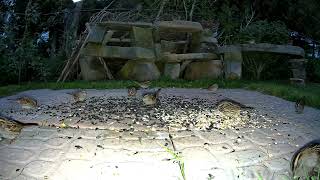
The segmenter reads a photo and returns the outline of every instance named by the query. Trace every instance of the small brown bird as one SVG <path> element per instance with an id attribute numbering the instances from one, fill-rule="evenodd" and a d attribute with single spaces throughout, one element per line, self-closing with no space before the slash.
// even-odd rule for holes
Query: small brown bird
<path id="1" fill-rule="evenodd" d="M 129 87 L 128 90 L 128 96 L 135 96 L 137 92 L 137 88 L 135 87 Z"/>
<path id="2" fill-rule="evenodd" d="M 76 91 L 69 93 L 68 94 L 72 95 L 76 103 L 77 102 L 81 102 L 85 101 L 85 100 L 87 96 L 87 92 L 84 90 L 76 90 Z"/>
<path id="3" fill-rule="evenodd" d="M 252 109 L 252 107 L 249 107 L 242 104 L 233 100 L 229 99 L 223 99 L 217 103 L 217 110 L 219 110 L 219 111 L 227 116 L 233 117 L 234 116 L 239 116 L 240 114 L 241 109 Z"/>
<path id="4" fill-rule="evenodd" d="M 316 139 L 306 144 L 296 151 L 293 156 L 291 160 L 291 168 L 294 179 L 314 179 L 312 178 L 318 179 L 316 178 L 320 176 L 320 139 Z"/>
<path id="5" fill-rule="evenodd" d="M 2 137 L 8 139 L 14 139 L 21 131 L 24 127 L 29 126 L 38 126 L 38 124 L 36 123 L 23 123 L 13 119 L 5 116 L 1 114 L 0 115 L 0 137 Z"/>
<path id="6" fill-rule="evenodd" d="M 219 87 L 218 84 L 213 84 L 209 86 L 208 85 L 208 89 L 207 87 L 208 91 L 212 92 L 216 92 L 217 91 Z"/>
<path id="7" fill-rule="evenodd" d="M 303 113 L 305 104 L 305 97 L 301 97 L 303 98 L 298 99 L 295 104 L 295 112 L 299 114 Z"/>
<path id="8" fill-rule="evenodd" d="M 146 89 L 150 87 L 151 83 L 150 81 L 146 81 L 142 82 L 134 81 L 137 85 L 140 85 L 138 86 L 144 89 Z"/>
<path id="9" fill-rule="evenodd" d="M 25 97 L 21 97 L 17 99 L 17 101 L 21 106 L 24 109 L 32 109 L 38 107 L 38 103 L 37 100 L 34 99 L 30 97 L 24 96 Z"/>
<path id="10" fill-rule="evenodd" d="M 154 92 L 150 92 L 142 94 L 142 98 L 145 105 L 155 105 L 158 101 L 159 103 L 159 94 L 161 90 L 161 88 L 158 89 L 158 90 Z"/>

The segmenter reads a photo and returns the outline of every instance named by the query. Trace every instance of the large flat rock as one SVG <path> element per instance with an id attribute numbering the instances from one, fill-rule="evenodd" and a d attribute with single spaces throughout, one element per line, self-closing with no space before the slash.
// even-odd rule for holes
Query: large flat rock
<path id="1" fill-rule="evenodd" d="M 140 47 L 128 47 L 108 46 L 102 46 L 98 44 L 92 43 L 88 43 L 84 49 L 82 50 L 81 54 L 88 56 L 100 57 L 109 58 L 131 59 L 147 59 L 151 61 L 154 61 L 155 57 L 154 51 L 152 50 Z"/>
<path id="2" fill-rule="evenodd" d="M 199 32 L 203 31 L 202 25 L 201 24 L 197 22 L 187 21 L 180 21 L 176 20 L 178 21 L 161 21 L 156 24 L 157 28 L 159 28 L 160 31 L 165 31 L 182 32 L 191 32 L 189 33 Z"/>
<path id="3" fill-rule="evenodd" d="M 174 63 L 181 62 L 188 60 L 199 61 L 218 60 L 219 58 L 217 54 L 211 53 L 196 53 L 178 54 L 168 53 L 164 53 L 162 57 L 162 61 L 170 63 Z"/>
<path id="4" fill-rule="evenodd" d="M 281 54 L 292 55 L 300 57 L 304 57 L 305 55 L 305 50 L 297 46 L 285 45 L 278 45 L 265 43 L 261 43 L 259 44 L 247 44 L 233 45 L 229 45 L 218 47 L 218 52 L 221 53 L 229 53 L 242 51 L 243 52 L 260 52 L 277 53 Z"/>

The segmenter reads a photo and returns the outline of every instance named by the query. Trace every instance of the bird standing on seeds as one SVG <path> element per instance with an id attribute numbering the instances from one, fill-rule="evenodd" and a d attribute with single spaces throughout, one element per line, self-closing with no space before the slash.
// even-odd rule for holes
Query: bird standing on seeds
<path id="1" fill-rule="evenodd" d="M 295 104 L 295 109 L 296 113 L 300 114 L 303 113 L 304 108 L 305 104 L 305 97 L 301 97 L 303 98 L 298 99 Z"/>
<path id="2" fill-rule="evenodd" d="M 37 107 L 38 106 L 38 102 L 34 99 L 30 97 L 28 97 L 24 96 L 26 97 L 21 97 L 17 99 L 18 103 L 20 104 L 23 109 L 32 109 Z"/>
<path id="3" fill-rule="evenodd" d="M 291 160 L 291 168 L 293 175 L 294 179 L 308 179 L 314 177 L 319 177 L 320 173 L 320 139 L 316 139 L 308 143 L 303 146 L 298 150 L 295 152 Z"/>
<path id="4" fill-rule="evenodd" d="M 5 116 L 1 114 L 0 115 L 0 137 L 2 137 L 8 139 L 14 139 L 21 131 L 24 127 L 29 126 L 36 126 L 39 124 L 33 123 L 23 123 L 13 119 Z"/>
<path id="5" fill-rule="evenodd" d="M 209 86 L 208 85 L 208 89 L 207 87 L 208 91 L 212 92 L 216 92 L 217 91 L 219 87 L 218 84 L 213 84 Z"/>
<path id="6" fill-rule="evenodd" d="M 71 93 L 67 93 L 71 95 L 72 95 L 75 101 L 77 102 L 81 102 L 85 101 L 85 100 L 87 96 L 87 92 L 84 90 L 78 90 Z"/>
<path id="7" fill-rule="evenodd" d="M 135 96 L 137 92 L 137 88 L 135 87 L 129 87 L 128 90 L 128 96 Z"/>
<path id="8" fill-rule="evenodd" d="M 159 89 L 155 92 L 150 92 L 142 94 L 142 98 L 145 105 L 155 105 L 159 100 L 159 94 L 161 90 L 161 88 Z"/>
<path id="9" fill-rule="evenodd" d="M 225 115 L 231 117 L 235 117 L 240 115 L 241 109 L 252 109 L 252 107 L 249 107 L 242 104 L 233 100 L 229 99 L 223 99 L 217 103 L 217 110 L 218 110 Z"/>

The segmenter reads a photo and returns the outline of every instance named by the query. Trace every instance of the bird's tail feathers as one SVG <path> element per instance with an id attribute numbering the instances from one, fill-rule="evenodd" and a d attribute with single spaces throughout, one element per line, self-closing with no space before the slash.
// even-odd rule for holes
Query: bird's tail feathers
<path id="1" fill-rule="evenodd" d="M 12 121 L 23 126 L 37 126 L 40 124 L 36 123 L 25 123 L 14 119 L 1 113 L 0 112 L 0 117 L 2 117 L 9 120 L 10 121 Z"/>
<path id="2" fill-rule="evenodd" d="M 156 92 L 156 97 L 159 97 L 159 93 L 160 95 L 161 88 L 159 88 Z"/>

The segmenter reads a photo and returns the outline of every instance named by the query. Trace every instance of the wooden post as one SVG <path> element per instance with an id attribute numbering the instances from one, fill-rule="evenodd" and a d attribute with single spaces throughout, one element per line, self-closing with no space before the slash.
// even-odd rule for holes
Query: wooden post
<path id="1" fill-rule="evenodd" d="M 99 57 L 99 60 L 100 62 L 103 66 L 106 72 L 108 79 L 113 80 L 114 78 L 110 70 L 106 64 L 103 58 Z"/>

